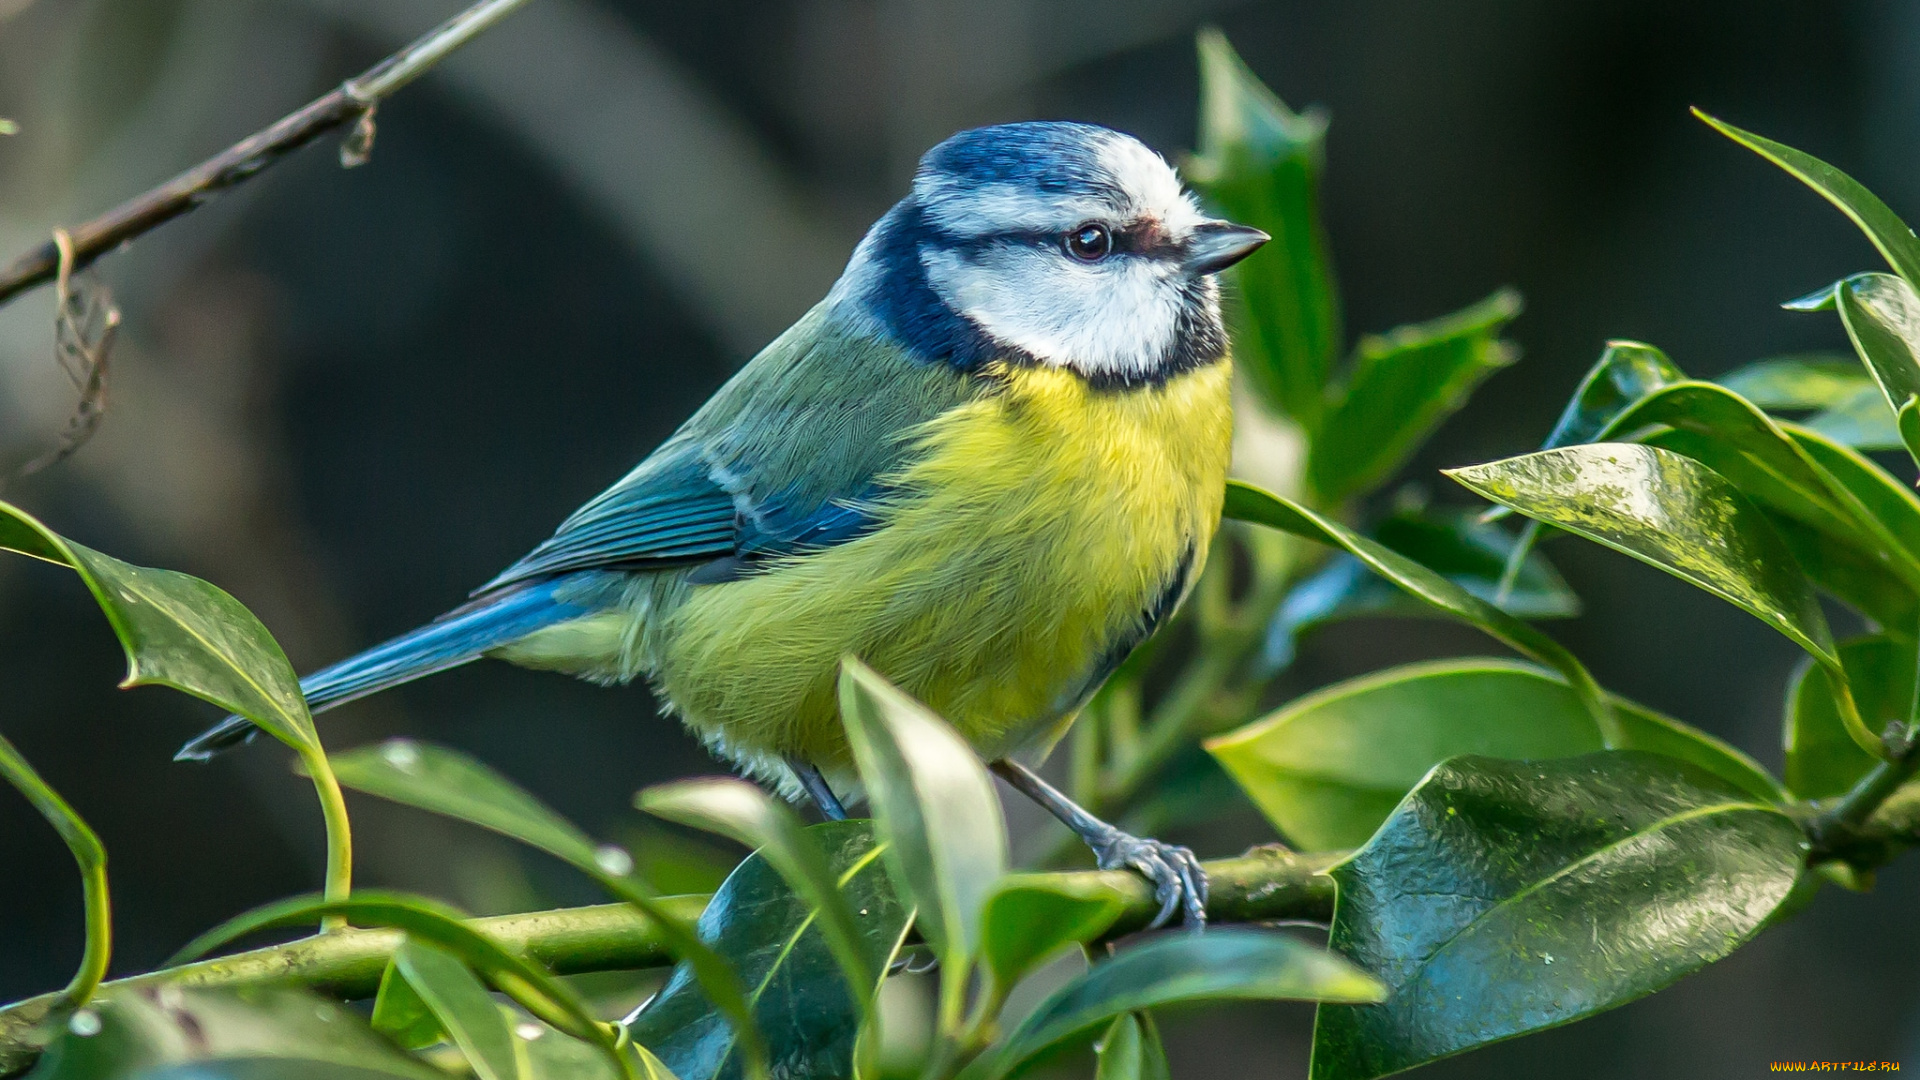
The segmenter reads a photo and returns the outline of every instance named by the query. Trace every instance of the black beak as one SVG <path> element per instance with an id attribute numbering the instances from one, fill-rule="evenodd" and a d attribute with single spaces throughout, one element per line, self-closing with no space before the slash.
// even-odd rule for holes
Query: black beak
<path id="1" fill-rule="evenodd" d="M 1185 246 L 1184 266 L 1189 272 L 1198 275 L 1216 274 L 1239 262 L 1270 240 L 1270 236 L 1261 230 L 1224 221 L 1209 221 L 1195 227 Z"/>

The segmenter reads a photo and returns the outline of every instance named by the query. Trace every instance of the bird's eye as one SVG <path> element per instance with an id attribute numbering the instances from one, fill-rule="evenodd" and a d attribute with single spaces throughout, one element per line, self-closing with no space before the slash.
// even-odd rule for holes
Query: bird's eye
<path id="1" fill-rule="evenodd" d="M 1105 226 L 1095 223 L 1089 223 L 1081 226 L 1068 234 L 1065 241 L 1066 250 L 1073 257 L 1084 262 L 1097 262 L 1109 254 L 1113 245 L 1111 233 Z"/>

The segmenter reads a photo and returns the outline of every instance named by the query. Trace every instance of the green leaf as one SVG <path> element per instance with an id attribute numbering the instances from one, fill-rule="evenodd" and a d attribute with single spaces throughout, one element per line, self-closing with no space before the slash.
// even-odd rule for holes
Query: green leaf
<path id="1" fill-rule="evenodd" d="M 632 857 L 621 848 L 596 842 L 544 804 L 485 765 L 457 751 L 401 738 L 339 755 L 333 765 L 341 783 L 352 789 L 483 827 L 542 850 L 588 874 L 623 901 L 637 907 L 655 922 L 675 957 L 689 962 L 724 1014 L 744 1029 L 749 1058 L 757 1061 L 760 1049 L 745 991 L 733 969 L 682 920 L 659 903 L 650 886 L 634 874 Z"/>
<path id="2" fill-rule="evenodd" d="M 1872 379 L 1855 359 L 1835 354 L 1813 353 L 1772 358 L 1749 364 L 1712 380 L 1763 409 L 1774 410 L 1817 410 L 1832 407 L 1850 399 L 1859 391 L 1874 387 Z"/>
<path id="3" fill-rule="evenodd" d="M 1860 357 L 1879 386 L 1889 408 L 1896 414 L 1896 429 L 1904 440 L 1907 433 L 1899 424 L 1898 414 L 1920 396 L 1920 297 L 1905 279 L 1882 273 L 1858 274 L 1841 282 L 1836 291 L 1837 305 L 1844 325 Z M 1920 463 L 1920 441 L 1905 441 L 1909 454 Z"/>
<path id="4" fill-rule="evenodd" d="M 1518 543 L 1510 534 L 1467 513 L 1408 509 L 1395 513 L 1369 530 L 1373 540 L 1437 572 L 1467 592 L 1521 619 L 1567 618 L 1579 614 L 1579 600 L 1555 569 L 1538 552 L 1527 555 L 1507 582 L 1508 562 Z M 1270 623 L 1261 656 L 1262 672 L 1275 673 L 1291 664 L 1297 639 L 1312 629 L 1334 621 L 1363 616 L 1433 616 L 1434 609 L 1385 580 L 1352 556 L 1342 554 L 1292 588 Z M 1509 586 L 1501 597 L 1503 581 Z"/>
<path id="5" fill-rule="evenodd" d="M 1365 972 L 1334 955 L 1282 933 L 1252 928 L 1220 927 L 1198 934 L 1166 935 L 1127 950 L 1080 975 L 1044 1000 L 1003 1042 L 985 1054 L 962 1074 L 963 1080 L 999 1080 L 1011 1076 L 1068 1041 L 1098 1031 L 1122 1014 L 1184 1002 L 1235 1000 L 1292 1000 L 1374 1002 L 1384 998 L 1383 987 Z"/>
<path id="6" fill-rule="evenodd" d="M 1333 400 L 1311 445 L 1307 476 L 1322 503 L 1332 504 L 1376 486 L 1396 472 L 1442 420 L 1459 409 L 1482 380 L 1515 360 L 1517 350 L 1498 336 L 1522 308 L 1518 293 L 1503 289 L 1477 304 L 1452 315 L 1428 323 L 1400 328 L 1382 337 L 1364 336 L 1357 347 L 1353 371 L 1337 398 Z"/>
<path id="7" fill-rule="evenodd" d="M 1634 751 L 1611 751 L 1563 760 L 1528 763 L 1464 756 L 1441 765 L 1402 803 L 1365 848 L 1331 871 L 1339 887 L 1330 945 L 1380 977 L 1392 992 L 1383 1004 L 1363 1009 L 1323 1004 L 1318 1013 L 1310 1072 L 1314 1080 L 1369 1080 L 1503 1039 L 1580 1019 L 1650 993 L 1728 954 L 1754 934 L 1793 887 L 1806 849 L 1799 827 L 1786 815 L 1686 762 Z"/>
<path id="8" fill-rule="evenodd" d="M 1600 731 L 1563 679 L 1532 665 L 1490 658 L 1436 661 L 1393 668 L 1318 690 L 1245 727 L 1210 740 L 1205 745 L 1281 832 L 1301 850 L 1339 850 L 1363 845 L 1405 796 L 1437 763 L 1466 753 L 1522 761 L 1583 755 L 1603 748 Z M 1785 792 L 1755 762 L 1718 739 L 1621 698 L 1611 699 L 1628 747 L 1687 759 L 1763 801 L 1785 801 Z"/>
<path id="9" fill-rule="evenodd" d="M 29 1076 L 32 1080 L 124 1080 L 160 1077 L 243 1077 L 261 1080 L 351 1080 L 379 1078 L 414 1080 L 445 1080 L 445 1075 L 405 1054 L 369 1028 L 353 1010 L 305 991 L 282 987 L 192 988 L 168 984 L 158 988 L 108 990 L 59 1029 Z"/>
<path id="10" fill-rule="evenodd" d="M 1859 545 L 1881 561 L 1892 562 L 1895 554 L 1920 555 L 1920 499 L 1909 485 L 1901 482 L 1868 458 L 1822 434 L 1787 424 L 1779 425 L 1838 488 L 1844 490 L 1857 518 L 1870 519 L 1877 527 L 1877 538 L 1884 538 L 1883 543 Z"/>
<path id="11" fill-rule="evenodd" d="M 447 747 L 398 738 L 334 755 L 334 769 L 342 784 L 350 789 L 479 826 L 542 850 L 597 878 L 615 877 L 629 879 L 631 859 L 623 852 L 598 844 L 547 806 L 481 762 Z"/>
<path id="12" fill-rule="evenodd" d="M 134 566 L 60 537 L 29 514 L 0 501 L 0 548 L 72 568 L 91 592 L 123 647 L 129 667 L 121 686 L 168 685 L 244 717 L 294 749 L 310 771 L 321 805 L 328 835 L 326 885 L 328 894 L 344 898 L 351 884 L 351 831 L 341 793 L 332 775 L 292 666 L 265 627 L 237 600 L 208 582 L 172 571 Z M 88 884 L 104 903 L 104 880 Z"/>
<path id="13" fill-rule="evenodd" d="M 1839 665 L 1830 634 L 1812 587 L 1764 516 L 1723 477 L 1699 462 L 1671 451 L 1636 444 L 1597 443 L 1545 451 L 1445 472 L 1477 494 L 1536 519 L 1623 552 L 1735 604 L 1787 636 L 1830 667 Z"/>
<path id="14" fill-rule="evenodd" d="M 0 118 L 0 136 L 10 136 L 18 133 L 19 130 L 18 123 L 8 118 Z"/>
<path id="15" fill-rule="evenodd" d="M 971 747 L 946 722 L 858 660 L 844 660 L 838 685 L 841 713 L 881 837 L 887 842 L 886 862 L 917 910 L 915 923 L 941 960 L 942 1009 L 958 1010 L 973 957 L 979 953 L 984 902 L 1007 869 L 1006 834 L 999 803 L 988 774 Z"/>
<path id="16" fill-rule="evenodd" d="M 519 1080 L 523 1076 L 511 1027 L 481 981 L 457 956 L 431 944 L 408 937 L 396 951 L 390 964 L 416 993 L 467 1060 L 479 1080 Z"/>
<path id="17" fill-rule="evenodd" d="M 1418 599 L 1445 614 L 1475 626 L 1527 656 L 1562 672 L 1611 745 L 1618 745 L 1623 735 L 1600 689 L 1580 662 L 1549 636 L 1409 558 L 1293 502 L 1237 481 L 1228 481 L 1222 516 L 1267 526 L 1346 550 L 1373 570 Z"/>
<path id="18" fill-rule="evenodd" d="M 406 1049 L 415 1050 L 430 1046 L 447 1038 L 447 1033 L 426 1002 L 390 960 L 383 972 L 370 1019 L 373 1028 Z"/>
<path id="19" fill-rule="evenodd" d="M 879 984 L 879 973 L 870 962 L 860 924 L 841 891 L 835 873 L 792 811 L 749 782 L 729 778 L 686 781 L 650 788 L 637 795 L 636 806 L 645 811 L 688 826 L 715 831 L 757 851 L 819 915 L 827 942 L 864 1020 L 870 1015 L 872 992 Z"/>
<path id="20" fill-rule="evenodd" d="M 1865 450 L 1902 449 L 1894 415 L 1874 380 L 1856 359 L 1825 354 L 1809 354 L 1757 361 L 1713 381 L 1765 410 L 1814 411 L 1805 421 L 1806 426 L 1839 444 Z"/>
<path id="21" fill-rule="evenodd" d="M 500 1012 L 512 1028 L 521 1051 L 528 1080 L 620 1080 L 620 1075 L 602 1052 L 583 1042 L 568 1037 L 524 1013 L 502 1005 Z M 625 1049 L 632 1058 L 633 1080 L 679 1080 L 673 1073 L 640 1043 L 628 1041 Z"/>
<path id="22" fill-rule="evenodd" d="M 16 788 L 53 827 L 69 848 L 82 876 L 85 919 L 84 949 L 80 965 L 61 996 L 61 1005 L 75 1007 L 85 1004 L 104 978 L 111 953 L 111 916 L 104 847 L 92 829 L 52 787 L 46 783 L 11 742 L 0 736 L 0 776 Z"/>
<path id="23" fill-rule="evenodd" d="M 1621 415 L 1644 399 L 1688 378 L 1657 346 L 1627 340 L 1609 341 L 1598 362 L 1586 373 L 1540 449 L 1548 449 L 1594 441 L 1619 421 Z M 1512 582 L 1541 536 L 1541 524 L 1529 521 L 1509 555 L 1503 582 Z M 1482 517 L 1487 522 L 1499 521 L 1510 512 L 1505 506 L 1495 506 Z"/>
<path id="24" fill-rule="evenodd" d="M 296 750 L 318 754 L 321 748 L 292 667 L 265 627 L 236 599 L 205 581 L 178 572 L 134 566 L 61 538 L 25 512 L 0 502 L 0 547 L 75 569 L 94 596 L 125 650 L 130 668 L 122 686 L 167 685 L 243 716 Z"/>
<path id="25" fill-rule="evenodd" d="M 1171 1080 L 1170 1070 L 1157 1028 L 1150 1013 L 1127 1013 L 1114 1020 L 1096 1047 L 1098 1061 L 1095 1080 Z"/>
<path id="26" fill-rule="evenodd" d="M 296 897 L 266 905 L 233 918 L 197 937 L 167 962 L 166 967 L 178 966 L 251 933 L 303 923 L 317 916 L 342 915 L 362 925 L 393 927 L 405 931 L 408 936 L 449 951 L 483 977 L 487 982 L 547 1023 L 576 1038 L 591 1041 L 616 1058 L 614 1038 L 569 988 L 531 961 L 510 952 L 483 933 L 466 924 L 460 911 L 421 896 L 362 889 L 347 901 L 328 901 L 314 896 Z"/>
<path id="27" fill-rule="evenodd" d="M 1900 450 L 1905 448 L 1895 414 L 1887 406 L 1884 397 L 1875 385 L 1866 385 L 1845 399 L 1809 418 L 1806 422 L 1807 428 L 1845 446 L 1864 451 Z"/>
<path id="28" fill-rule="evenodd" d="M 1200 156 L 1186 166 L 1187 177 L 1219 213 L 1238 223 L 1259 228 L 1273 237 L 1261 252 L 1233 268 L 1237 302 L 1231 307 L 1236 364 L 1270 409 L 1290 416 L 1311 433 L 1319 428 L 1325 391 L 1342 338 L 1339 307 L 1319 207 L 1319 185 L 1327 120 L 1321 112 L 1292 113 L 1247 67 L 1217 30 L 1203 30 L 1198 37 L 1201 85 Z"/>
<path id="29" fill-rule="evenodd" d="M 1002 879 L 987 901 L 983 918 L 982 961 L 998 992 L 1008 992 L 1026 976 L 1071 947 L 1094 941 L 1111 926 L 1125 908 L 1125 898 L 1110 887 L 1091 881 L 1068 881 L 1044 874 L 1012 874 Z"/>
<path id="30" fill-rule="evenodd" d="M 1890 208 L 1846 173 L 1806 153 L 1727 124 L 1695 108 L 1693 114 L 1738 143 L 1761 155 L 1815 190 L 1851 219 L 1865 234 L 1893 269 L 1910 282 L 1920 281 L 1920 240 Z"/>
<path id="31" fill-rule="evenodd" d="M 1688 378 L 1658 347 L 1635 341 L 1617 340 L 1608 342 L 1599 360 L 1589 369 L 1542 446 L 1543 450 L 1593 441 L 1612 428 L 1623 413 L 1654 393 Z"/>
<path id="32" fill-rule="evenodd" d="M 1749 402 L 1722 387 L 1709 383 L 1690 381 L 1663 388 L 1627 409 L 1602 435 L 1602 441 L 1641 432 L 1637 441 L 1667 447 L 1669 432 L 1696 437 L 1687 446 L 1702 456 L 1689 455 L 1715 471 L 1750 499 L 1770 505 L 1824 531 L 1871 550 L 1893 546 L 1876 532 L 1877 522 L 1854 506 L 1847 491 L 1819 468 L 1810 456 L 1786 432 L 1785 425 L 1772 419 Z"/>
<path id="33" fill-rule="evenodd" d="M 1842 795 L 1879 761 L 1855 744 L 1835 707 L 1832 690 L 1823 668 L 1802 666 L 1788 691 L 1785 732 L 1786 780 L 1794 794 L 1806 800 Z M 1914 703 L 1916 646 L 1912 639 L 1879 633 L 1843 641 L 1838 650 L 1862 717 L 1871 731 L 1883 730 L 1887 723 L 1908 721 Z"/>
<path id="34" fill-rule="evenodd" d="M 1788 423 L 1757 419 L 1754 426 L 1728 423 L 1666 428 L 1643 437 L 1645 443 L 1682 454 L 1712 468 L 1768 512 L 1768 517 L 1803 569 L 1819 586 L 1885 625 L 1912 626 L 1920 575 L 1920 505 L 1900 483 L 1864 457 L 1820 435 Z M 1782 454 L 1781 436 L 1790 441 Z"/>
<path id="35" fill-rule="evenodd" d="M 841 974 L 812 905 L 794 891 L 760 851 L 743 862 L 716 893 L 699 920 L 698 933 L 751 984 L 754 1015 L 767 1040 L 770 1065 L 775 1076 L 846 1076 L 850 1069 L 862 1013 Z M 870 970 L 883 971 L 899 947 L 913 915 L 894 890 L 869 821 L 844 821 L 819 824 L 806 831 L 823 853 L 847 905 L 858 919 L 864 957 Z M 735 1039 L 714 1013 L 708 999 L 683 963 L 630 1026 L 635 1040 L 649 1047 L 684 1080 L 708 1080 L 741 1075 Z"/>

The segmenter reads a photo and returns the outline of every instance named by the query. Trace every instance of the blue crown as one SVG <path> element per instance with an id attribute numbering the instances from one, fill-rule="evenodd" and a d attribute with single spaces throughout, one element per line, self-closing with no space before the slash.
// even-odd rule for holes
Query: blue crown
<path id="1" fill-rule="evenodd" d="M 1108 128 L 1077 122 L 1043 121 L 1014 123 L 972 129 L 955 134 L 928 151 L 921 159 L 919 173 L 943 175 L 973 187 L 998 183 L 1024 185 L 1038 192 L 1106 196 L 1116 192 L 1113 180 L 1100 165 L 1100 150 L 1120 135 Z"/>

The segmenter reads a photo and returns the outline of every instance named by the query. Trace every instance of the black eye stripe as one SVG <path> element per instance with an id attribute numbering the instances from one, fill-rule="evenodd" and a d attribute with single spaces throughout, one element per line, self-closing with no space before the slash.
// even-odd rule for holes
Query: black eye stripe
<path id="1" fill-rule="evenodd" d="M 1029 247 L 1062 251 L 1070 233 L 1024 230 L 962 237 L 943 233 L 933 233 L 934 247 L 975 256 L 995 247 Z M 1181 255 L 1179 246 L 1167 239 L 1164 233 L 1152 226 L 1138 225 L 1111 232 L 1111 254 L 1174 259 Z"/>

